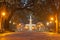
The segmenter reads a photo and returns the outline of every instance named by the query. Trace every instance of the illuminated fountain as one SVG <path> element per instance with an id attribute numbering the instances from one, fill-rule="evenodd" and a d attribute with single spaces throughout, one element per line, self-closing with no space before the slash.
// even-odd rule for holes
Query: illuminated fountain
<path id="1" fill-rule="evenodd" d="M 27 27 L 29 31 L 32 31 L 33 27 L 35 30 L 36 24 L 33 24 L 32 21 L 32 16 L 30 14 L 29 24 L 26 24 L 25 27 Z"/>

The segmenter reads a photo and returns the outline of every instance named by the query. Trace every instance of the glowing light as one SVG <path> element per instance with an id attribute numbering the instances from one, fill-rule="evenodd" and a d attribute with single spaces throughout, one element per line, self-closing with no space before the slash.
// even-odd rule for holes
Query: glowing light
<path id="1" fill-rule="evenodd" d="M 54 18 L 51 18 L 51 20 L 54 20 Z"/>
<path id="2" fill-rule="evenodd" d="M 3 11 L 2 16 L 5 16 L 5 12 L 4 13 Z"/>
<path id="3" fill-rule="evenodd" d="M 13 25 L 17 23 L 13 22 Z"/>
<path id="4" fill-rule="evenodd" d="M 52 21 L 49 22 L 52 23 Z"/>
<path id="5" fill-rule="evenodd" d="M 57 20 L 55 20 L 55 23 L 57 23 Z"/>
<path id="6" fill-rule="evenodd" d="M 26 29 L 28 29 L 27 25 L 25 28 Z"/>
<path id="7" fill-rule="evenodd" d="M 17 28 L 20 28 L 21 26 L 20 22 L 18 25 L 17 23 Z"/>
<path id="8" fill-rule="evenodd" d="M 33 26 L 32 29 L 35 29 Z"/>
<path id="9" fill-rule="evenodd" d="M 45 23 L 48 25 L 49 25 L 49 22 Z"/>
<path id="10" fill-rule="evenodd" d="M 11 23 L 11 21 L 8 22 Z"/>
<path id="11" fill-rule="evenodd" d="M 19 25 L 21 25 L 20 23 Z"/>

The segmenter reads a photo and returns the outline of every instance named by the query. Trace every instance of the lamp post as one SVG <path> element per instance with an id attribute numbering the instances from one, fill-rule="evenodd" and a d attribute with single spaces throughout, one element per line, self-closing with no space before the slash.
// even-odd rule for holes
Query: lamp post
<path id="1" fill-rule="evenodd" d="M 54 20 L 54 21 L 56 25 L 55 24 L 56 28 L 56 31 L 54 32 L 58 33 L 58 16 L 56 12 L 55 16 L 55 21 L 54 19 L 53 17 L 51 17 L 51 21 L 53 21 Z"/>
<path id="2" fill-rule="evenodd" d="M 4 12 L 1 13 L 1 18 L 0 27 L 1 33 L 4 29 L 3 28 L 3 20 L 4 22 L 3 17 L 5 17 L 6 13 Z"/>

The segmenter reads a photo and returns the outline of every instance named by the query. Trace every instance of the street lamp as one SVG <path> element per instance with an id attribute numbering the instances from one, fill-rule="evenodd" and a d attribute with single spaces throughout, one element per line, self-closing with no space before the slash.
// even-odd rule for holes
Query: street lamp
<path id="1" fill-rule="evenodd" d="M 50 19 L 50 23 L 56 22 L 55 21 L 54 17 L 51 17 Z"/>
<path id="2" fill-rule="evenodd" d="M 3 27 L 3 20 L 4 22 L 3 18 L 3 16 L 4 18 L 6 14 L 7 13 L 3 12 L 1 14 L 0 26 L 0 30 L 2 33 Z"/>
<path id="3" fill-rule="evenodd" d="M 52 18 L 51 16 L 50 21 L 49 23 L 53 23 L 55 19 L 54 18 L 53 16 Z"/>
<path id="4" fill-rule="evenodd" d="M 49 19 L 50 22 L 53 22 L 55 20 L 54 16 L 50 16 Z"/>
<path id="5" fill-rule="evenodd" d="M 56 25 L 56 33 L 58 33 L 58 16 L 56 12 L 55 19 L 55 21 L 53 17 L 52 16 L 50 20 L 55 22 L 56 23 L 55 27 Z"/>
<path id="6" fill-rule="evenodd" d="M 1 16 L 5 16 L 6 14 L 4 11 L 1 15 Z"/>
<path id="7" fill-rule="evenodd" d="M 54 21 L 54 18 L 52 17 L 49 19 L 52 21 Z"/>

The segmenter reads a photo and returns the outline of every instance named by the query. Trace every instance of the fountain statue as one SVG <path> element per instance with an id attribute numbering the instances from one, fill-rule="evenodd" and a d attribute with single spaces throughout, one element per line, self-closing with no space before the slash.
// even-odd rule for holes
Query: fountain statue
<path id="1" fill-rule="evenodd" d="M 32 21 L 32 16 L 30 14 L 29 24 L 24 25 L 27 26 L 29 29 L 29 31 L 32 31 L 32 27 L 34 27 L 35 29 L 36 25 L 37 24 L 33 24 Z"/>

